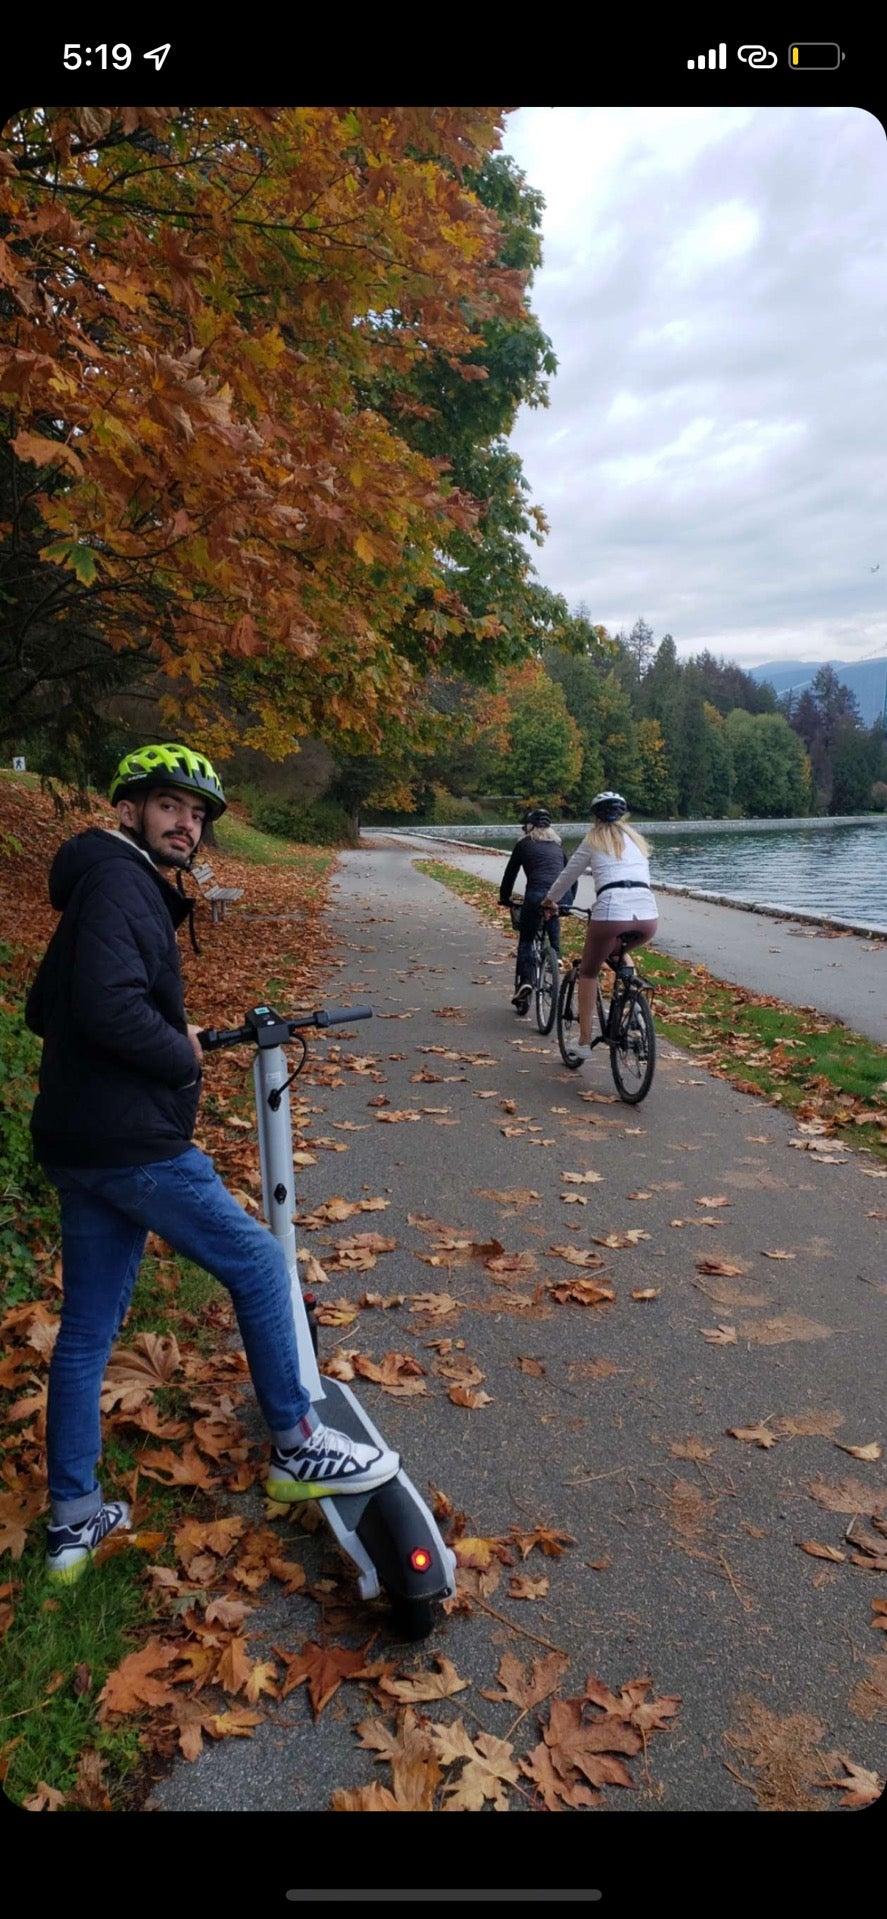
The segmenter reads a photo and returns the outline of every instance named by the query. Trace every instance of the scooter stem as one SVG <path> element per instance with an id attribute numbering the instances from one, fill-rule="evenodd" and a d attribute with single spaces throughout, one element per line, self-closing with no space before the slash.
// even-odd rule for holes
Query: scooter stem
<path id="1" fill-rule="evenodd" d="M 300 1376 L 314 1403 L 325 1398 L 325 1393 L 314 1350 L 298 1272 L 294 1218 L 296 1201 L 289 1091 L 285 1084 L 289 1076 L 289 1066 L 282 1047 L 259 1048 L 254 1056 L 253 1069 L 264 1213 L 271 1232 L 282 1248 L 290 1276 L 292 1306 L 298 1350 Z M 276 1107 L 270 1106 L 271 1093 L 279 1095 Z"/>

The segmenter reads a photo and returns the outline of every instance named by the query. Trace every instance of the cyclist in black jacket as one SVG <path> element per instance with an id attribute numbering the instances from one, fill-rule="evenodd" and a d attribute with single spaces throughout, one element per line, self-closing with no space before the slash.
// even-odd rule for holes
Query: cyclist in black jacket
<path id="1" fill-rule="evenodd" d="M 501 881 L 499 899 L 501 905 L 510 907 L 512 890 L 520 870 L 525 874 L 524 898 L 521 909 L 517 958 L 518 985 L 511 1001 L 518 1012 L 525 1012 L 533 989 L 532 947 L 540 916 L 540 903 L 568 862 L 558 834 L 552 829 L 550 812 L 539 806 L 525 813 L 522 823 L 523 835 L 514 847 Z M 558 955 L 560 950 L 559 920 L 553 915 L 548 926 L 549 940 Z M 562 905 L 569 906 L 575 895 L 575 885 L 563 897 Z"/>

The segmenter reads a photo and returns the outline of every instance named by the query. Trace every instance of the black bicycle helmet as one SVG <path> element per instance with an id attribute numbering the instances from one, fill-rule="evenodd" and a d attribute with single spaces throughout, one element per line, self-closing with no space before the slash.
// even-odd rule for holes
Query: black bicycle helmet
<path id="1" fill-rule="evenodd" d="M 525 829 L 529 827 L 546 828 L 551 826 L 551 814 L 546 808 L 538 807 L 528 810 L 525 814 L 522 822 Z"/>
<path id="2" fill-rule="evenodd" d="M 619 793 L 612 791 L 604 791 L 597 794 L 591 802 L 591 810 L 597 820 L 607 823 L 615 822 L 625 814 L 628 809 L 626 800 Z"/>

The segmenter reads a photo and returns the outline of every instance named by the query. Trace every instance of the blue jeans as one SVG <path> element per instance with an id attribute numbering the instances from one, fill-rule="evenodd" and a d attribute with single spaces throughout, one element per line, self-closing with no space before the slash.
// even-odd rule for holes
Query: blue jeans
<path id="1" fill-rule="evenodd" d="M 212 1160 L 193 1146 L 180 1156 L 143 1166 L 107 1169 L 45 1168 L 61 1197 L 63 1288 L 62 1318 L 49 1372 L 47 1420 L 48 1478 L 54 1524 L 80 1524 L 103 1503 L 95 1469 L 101 1454 L 100 1395 L 105 1367 L 129 1306 L 148 1231 L 156 1233 L 223 1283 L 231 1294 L 257 1397 L 276 1444 L 290 1449 L 300 1438 L 298 1423 L 309 1409 L 310 1397 L 300 1380 L 289 1276 L 281 1249 L 268 1231 L 242 1209 L 216 1174 Z"/>
<path id="2" fill-rule="evenodd" d="M 521 908 L 517 955 L 517 984 L 533 981 L 533 943 L 541 916 L 540 903 L 545 896 L 545 889 L 526 893 Z M 556 954 L 560 952 L 560 919 L 555 915 L 548 920 L 548 934 L 550 942 Z"/>

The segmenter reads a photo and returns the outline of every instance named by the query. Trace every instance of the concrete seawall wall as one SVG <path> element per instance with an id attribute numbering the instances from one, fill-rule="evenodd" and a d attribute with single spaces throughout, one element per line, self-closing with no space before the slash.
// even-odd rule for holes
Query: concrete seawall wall
<path id="1" fill-rule="evenodd" d="M 775 904 L 743 901 L 731 896 L 655 881 L 655 891 L 727 907 L 776 919 L 797 921 L 813 928 L 820 926 L 829 931 L 838 930 L 876 941 L 887 940 L 887 927 L 873 928 L 834 916 L 815 914 L 802 909 L 792 909 Z M 376 829 L 376 833 L 392 839 L 406 840 L 412 847 L 420 846 L 431 854 L 435 847 L 456 847 L 461 850 L 490 857 L 504 858 L 504 849 L 437 835 L 433 839 L 396 832 L 392 829 Z"/>

